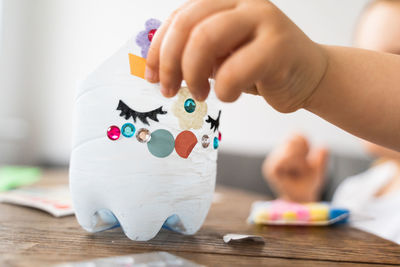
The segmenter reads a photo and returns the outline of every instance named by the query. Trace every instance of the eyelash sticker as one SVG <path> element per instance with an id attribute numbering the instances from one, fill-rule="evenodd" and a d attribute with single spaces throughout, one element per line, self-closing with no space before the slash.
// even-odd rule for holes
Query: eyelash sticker
<path id="1" fill-rule="evenodd" d="M 117 109 L 121 111 L 120 116 L 125 118 L 127 120 L 132 117 L 135 123 L 137 118 L 142 122 L 145 124 L 150 125 L 147 119 L 150 119 L 157 122 L 159 121 L 157 117 L 157 115 L 162 115 L 167 114 L 167 111 L 162 111 L 162 106 L 154 110 L 147 112 L 138 112 L 132 109 L 121 100 L 119 100 L 119 103 Z"/>
<path id="2" fill-rule="evenodd" d="M 208 116 L 208 120 L 207 118 L 206 122 L 211 124 L 210 127 L 211 130 L 214 129 L 214 132 L 218 130 L 219 128 L 219 123 L 221 112 L 221 111 L 220 109 L 218 115 L 217 119 L 214 120 L 212 117 Z"/>

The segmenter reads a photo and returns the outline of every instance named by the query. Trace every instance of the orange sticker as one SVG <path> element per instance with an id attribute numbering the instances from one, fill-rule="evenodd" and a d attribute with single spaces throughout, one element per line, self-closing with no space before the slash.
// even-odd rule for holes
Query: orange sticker
<path id="1" fill-rule="evenodd" d="M 183 158 L 188 158 L 198 141 L 197 140 L 196 136 L 190 131 L 184 131 L 179 134 L 178 135 L 175 140 L 175 149 L 178 155 L 182 157 Z"/>
<path id="2" fill-rule="evenodd" d="M 146 64 L 146 59 L 129 53 L 129 57 L 130 71 L 132 75 L 139 77 L 144 79 L 144 76 Z"/>

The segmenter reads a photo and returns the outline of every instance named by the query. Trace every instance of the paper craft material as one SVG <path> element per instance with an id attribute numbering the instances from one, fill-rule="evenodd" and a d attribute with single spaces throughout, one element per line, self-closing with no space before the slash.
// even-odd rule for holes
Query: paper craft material
<path id="1" fill-rule="evenodd" d="M 67 185 L 63 186 L 41 187 L 38 186 L 22 188 L 2 193 L 0 193 L 0 202 L 9 203 L 24 206 L 35 208 L 45 211 L 56 217 L 60 217 L 69 215 L 73 215 L 74 213 L 68 187 Z"/>
<path id="2" fill-rule="evenodd" d="M 143 267 L 148 266 L 177 267 L 181 266 L 186 267 L 199 267 L 204 266 L 166 252 L 150 252 L 152 253 L 134 254 L 130 255 L 95 259 L 88 261 L 67 263 L 54 266 L 55 267 L 119 267 Z"/>
<path id="3" fill-rule="evenodd" d="M 236 241 L 244 241 L 248 240 L 261 243 L 265 243 L 265 241 L 263 238 L 263 237 L 255 235 L 236 234 L 227 234 L 223 236 L 223 239 L 225 243 L 228 243 Z"/>
<path id="4" fill-rule="evenodd" d="M 302 204 L 284 201 L 282 200 L 276 200 L 272 201 L 258 201 L 253 203 L 250 215 L 247 222 L 258 224 L 275 225 L 294 225 L 317 226 L 322 226 L 331 225 L 337 223 L 346 223 L 350 215 L 350 210 L 331 206 L 329 203 L 325 202 L 310 203 Z"/>
<path id="5" fill-rule="evenodd" d="M 0 167 L 0 192 L 1 192 L 28 185 L 32 184 L 36 182 L 40 179 L 41 173 L 39 168 L 32 167 L 10 166 Z"/>
<path id="6" fill-rule="evenodd" d="M 144 79 L 145 70 L 146 64 L 146 59 L 135 55 L 133 54 L 129 54 L 130 70 L 132 75 L 136 76 L 140 78 Z"/>

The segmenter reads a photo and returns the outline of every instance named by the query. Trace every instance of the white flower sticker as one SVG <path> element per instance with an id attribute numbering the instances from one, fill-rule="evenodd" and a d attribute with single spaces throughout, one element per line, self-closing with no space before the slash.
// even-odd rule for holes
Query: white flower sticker
<path id="1" fill-rule="evenodd" d="M 205 102 L 201 102 L 194 100 L 187 87 L 182 87 L 178 93 L 178 97 L 177 101 L 173 105 L 172 110 L 174 115 L 179 119 L 179 125 L 182 130 L 188 130 L 192 128 L 195 129 L 200 129 L 203 125 L 204 121 L 204 117 L 207 113 L 207 105 Z"/>

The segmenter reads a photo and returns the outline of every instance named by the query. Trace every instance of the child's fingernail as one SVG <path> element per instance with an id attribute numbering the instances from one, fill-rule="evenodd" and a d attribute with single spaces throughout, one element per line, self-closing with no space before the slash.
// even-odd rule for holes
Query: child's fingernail
<path id="1" fill-rule="evenodd" d="M 202 102 L 204 100 L 202 94 L 198 92 L 194 92 L 193 95 L 193 96 L 195 99 L 196 100 L 200 102 Z"/>
<path id="2" fill-rule="evenodd" d="M 145 79 L 150 82 L 156 82 L 156 73 L 151 69 L 147 67 L 145 69 Z"/>
<path id="3" fill-rule="evenodd" d="M 162 85 L 161 86 L 161 93 L 165 96 L 169 96 L 169 90 Z"/>

